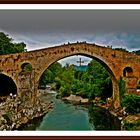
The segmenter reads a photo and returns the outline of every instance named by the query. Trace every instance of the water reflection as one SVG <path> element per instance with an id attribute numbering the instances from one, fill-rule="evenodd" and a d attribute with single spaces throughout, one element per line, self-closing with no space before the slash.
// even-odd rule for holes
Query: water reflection
<path id="1" fill-rule="evenodd" d="M 121 123 L 119 119 L 111 114 L 106 110 L 102 108 L 96 107 L 91 105 L 89 108 L 89 122 L 94 125 L 95 130 L 120 130 Z"/>

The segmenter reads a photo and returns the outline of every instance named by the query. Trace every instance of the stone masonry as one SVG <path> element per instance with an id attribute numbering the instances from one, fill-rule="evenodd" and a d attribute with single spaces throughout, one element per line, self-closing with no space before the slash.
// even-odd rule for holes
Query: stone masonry
<path id="1" fill-rule="evenodd" d="M 112 78 L 113 88 L 113 95 L 112 97 L 114 101 L 114 104 L 115 108 L 119 107 L 120 105 L 119 100 L 119 96 L 118 81 L 121 75 L 123 77 L 124 70 L 127 66 L 133 70 L 133 74 L 131 71 L 131 77 L 125 77 L 126 81 L 126 87 L 128 94 L 132 92 L 137 94 L 136 92 L 137 83 L 140 79 L 140 56 L 136 55 L 136 54 L 124 52 L 107 47 L 101 46 L 95 44 L 91 44 L 84 42 L 76 42 L 78 43 L 74 43 L 70 44 L 70 43 L 62 45 L 33 51 L 21 53 L 12 54 L 8 55 L 1 55 L 0 58 L 0 73 L 8 76 L 12 78 L 15 83 L 17 87 L 17 93 L 20 95 L 28 91 L 30 95 L 29 96 L 33 101 L 36 96 L 39 80 L 44 71 L 52 64 L 57 61 L 61 59 L 69 56 L 78 55 L 82 55 L 90 57 L 95 59 L 102 63 L 106 68 L 110 74 L 111 78 Z M 32 71 L 29 73 L 24 74 L 22 71 L 22 65 L 26 63 L 28 63 L 32 65 Z"/>

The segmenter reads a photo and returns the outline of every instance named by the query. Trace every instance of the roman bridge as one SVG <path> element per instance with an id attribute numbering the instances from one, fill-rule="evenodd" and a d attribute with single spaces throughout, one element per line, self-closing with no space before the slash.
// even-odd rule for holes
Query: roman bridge
<path id="1" fill-rule="evenodd" d="M 0 55 L 0 75 L 4 75 L 8 76 L 8 78 L 13 80 L 15 84 L 16 88 L 16 91 L 19 97 L 22 97 L 24 93 L 25 94 L 30 98 L 33 100 L 37 95 L 38 86 L 40 78 L 43 73 L 50 65 L 59 60 L 66 57 L 76 55 L 80 55 L 87 56 L 93 58 L 97 60 L 103 64 L 110 74 L 112 80 L 113 90 L 113 94 L 112 96 L 114 103 L 115 108 L 119 107 L 120 103 L 119 98 L 119 92 L 118 81 L 120 78 L 120 76 L 122 76 L 126 83 L 125 82 L 126 93 L 129 94 L 139 94 L 138 90 L 137 89 L 137 85 L 140 79 L 140 56 L 137 55 L 132 53 L 129 53 L 117 50 L 108 47 L 100 46 L 95 44 L 91 44 L 84 42 L 77 43 L 79 42 L 75 43 L 70 44 L 70 43 L 58 46 L 42 49 L 28 52 L 12 54 L 8 55 Z M 25 72 L 23 68 L 25 64 L 31 64 L 32 68 L 32 72 Z"/>

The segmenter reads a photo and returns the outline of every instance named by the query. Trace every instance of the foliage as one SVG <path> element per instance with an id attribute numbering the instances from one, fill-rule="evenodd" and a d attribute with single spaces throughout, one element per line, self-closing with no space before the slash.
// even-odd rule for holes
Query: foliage
<path id="1" fill-rule="evenodd" d="M 129 51 L 125 49 L 127 48 L 115 48 L 115 50 L 117 50 L 125 52 L 129 52 Z"/>
<path id="2" fill-rule="evenodd" d="M 88 63 L 87 70 L 82 71 L 78 69 L 75 69 L 73 65 L 65 64 L 67 65 L 63 67 L 57 62 L 52 65 L 45 71 L 40 80 L 40 86 L 45 86 L 46 84 L 55 83 L 56 87 L 56 89 L 61 95 L 62 96 L 68 96 L 71 94 L 79 95 L 84 98 L 88 98 L 91 100 L 95 98 L 97 96 L 101 97 L 104 100 L 112 95 L 112 83 L 109 75 L 107 71 L 100 63 L 95 60 L 92 60 L 89 64 Z"/>
<path id="3" fill-rule="evenodd" d="M 140 50 L 136 50 L 138 51 L 134 51 L 132 52 L 138 55 L 140 55 Z"/>
<path id="4" fill-rule="evenodd" d="M 140 112 L 140 96 L 134 95 L 132 94 L 127 95 L 125 96 L 123 101 L 122 106 L 126 107 L 126 111 L 131 114 L 133 115 L 134 114 L 138 114 L 136 113 Z"/>
<path id="5" fill-rule="evenodd" d="M 62 67 L 61 64 L 60 64 L 57 62 L 55 63 L 49 67 L 49 68 L 45 70 L 40 79 L 39 84 L 39 88 L 47 86 L 45 85 L 47 84 L 56 82 L 57 84 L 59 82 L 60 85 L 60 82 L 58 80 L 58 76 L 61 72 L 62 71 Z"/>
<path id="6" fill-rule="evenodd" d="M 140 120 L 135 121 L 137 122 L 131 123 L 130 123 L 126 121 L 124 123 L 124 129 L 127 130 L 136 130 L 138 126 L 139 128 L 140 124 Z"/>
<path id="7" fill-rule="evenodd" d="M 32 69 L 32 68 L 31 64 L 27 64 L 25 65 L 23 70 L 26 71 L 31 71 Z"/>
<path id="8" fill-rule="evenodd" d="M 111 79 L 107 71 L 98 61 L 94 60 L 93 60 L 89 63 L 87 72 L 89 73 L 87 73 L 88 79 L 90 81 L 85 81 L 88 82 L 92 85 L 90 86 L 92 86 L 90 95 L 92 96 L 90 97 L 97 96 L 101 97 L 101 99 L 105 100 L 106 98 L 111 96 L 112 94 L 112 84 Z M 95 95 L 92 95 L 93 94 Z"/>
<path id="9" fill-rule="evenodd" d="M 140 96 L 134 95 L 133 94 L 125 95 L 125 82 L 121 76 L 120 79 L 118 82 L 120 97 L 120 102 L 121 106 L 127 108 L 125 109 L 127 113 L 128 111 L 128 113 L 133 115 L 138 113 L 139 111 L 140 113 Z M 129 125 L 131 125 L 130 123 Z"/>
<path id="10" fill-rule="evenodd" d="M 120 99 L 121 106 L 126 108 L 126 111 L 130 114 L 135 114 L 139 112 L 140 112 L 140 96 L 134 95 L 133 94 L 125 95 L 125 82 L 122 78 L 121 76 L 120 79 L 118 82 L 119 87 Z"/>
<path id="11" fill-rule="evenodd" d="M 140 89 L 140 80 L 139 80 L 137 85 L 137 89 Z"/>
<path id="12" fill-rule="evenodd" d="M 125 82 L 122 78 L 121 76 L 120 79 L 118 82 L 119 89 L 120 97 L 120 103 L 122 107 L 125 91 Z"/>
<path id="13" fill-rule="evenodd" d="M 15 53 L 24 52 L 25 50 L 26 45 L 22 42 L 20 43 L 14 43 L 12 38 L 8 37 L 10 36 L 5 34 L 6 33 L 0 32 L 0 55 L 7 54 Z"/>

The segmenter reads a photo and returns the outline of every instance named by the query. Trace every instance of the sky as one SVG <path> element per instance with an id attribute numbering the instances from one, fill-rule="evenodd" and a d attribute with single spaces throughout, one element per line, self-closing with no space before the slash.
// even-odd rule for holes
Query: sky
<path id="1" fill-rule="evenodd" d="M 7 33 L 11 37 L 13 38 L 15 42 L 24 42 L 27 46 L 27 51 L 38 49 L 50 47 L 70 42 L 70 43 L 80 41 L 85 41 L 89 43 L 95 43 L 99 45 L 116 47 L 120 47 L 128 49 L 129 51 L 136 50 L 140 49 L 140 10 L 0 10 L 0 31 Z M 61 62 L 64 63 L 69 63 L 71 62 L 76 63 L 80 56 L 76 56 L 69 59 L 67 58 Z M 84 57 L 81 59 L 85 60 L 85 64 L 89 62 L 91 59 Z"/>

